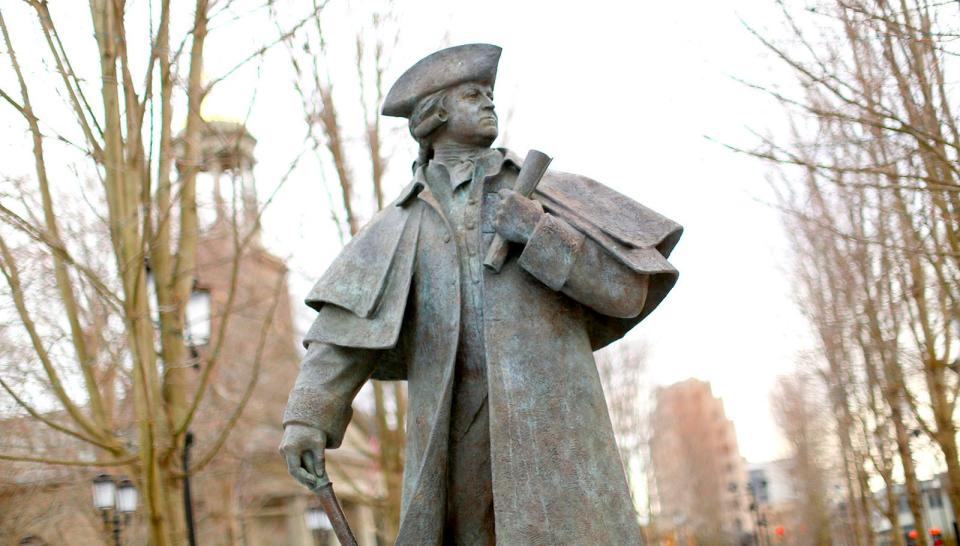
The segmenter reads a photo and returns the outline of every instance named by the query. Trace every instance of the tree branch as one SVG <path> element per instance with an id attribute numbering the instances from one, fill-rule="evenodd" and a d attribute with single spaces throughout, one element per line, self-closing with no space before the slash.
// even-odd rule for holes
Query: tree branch
<path id="1" fill-rule="evenodd" d="M 80 440 L 104 449 L 116 455 L 123 455 L 123 450 L 116 444 L 111 445 L 59 424 L 47 418 L 16 394 L 7 383 L 0 377 L 0 387 L 7 392 L 22 409 L 23 409 L 33 418 L 53 429 L 64 434 L 74 437 Z"/>
<path id="2" fill-rule="evenodd" d="M 3 237 L 0 235 L 0 272 L 4 276 L 11 291 L 17 312 L 24 328 L 30 337 L 33 347 L 39 358 L 51 387 L 57 399 L 78 425 L 95 438 L 105 441 L 106 437 L 103 431 L 80 410 L 69 397 L 44 345 L 24 301 L 23 292 L 17 267 L 13 257 L 9 250 Z"/>
<path id="3" fill-rule="evenodd" d="M 104 412 L 101 393 L 92 372 L 93 359 L 86 347 L 83 328 L 79 321 L 79 308 L 75 295 L 75 290 L 64 261 L 58 253 L 53 253 L 54 270 L 57 287 L 70 329 L 78 366 L 88 394 L 93 421 L 102 428 L 106 427 L 106 417 Z M 28 123 L 32 137 L 34 162 L 40 192 L 46 230 L 52 240 L 62 246 L 60 234 L 47 174 L 41 133 L 36 118 L 33 114 L 27 85 L 21 70 L 2 15 L 0 13 L 0 26 L 10 59 L 20 86 L 24 110 L 29 114 Z"/>
<path id="4" fill-rule="evenodd" d="M 98 467 L 109 466 L 121 466 L 131 464 L 136 460 L 137 456 L 133 455 L 127 457 L 116 459 L 88 461 L 49 458 L 26 455 L 21 455 L 0 453 L 0 460 L 4 460 L 18 462 L 24 462 L 58 466 Z"/>

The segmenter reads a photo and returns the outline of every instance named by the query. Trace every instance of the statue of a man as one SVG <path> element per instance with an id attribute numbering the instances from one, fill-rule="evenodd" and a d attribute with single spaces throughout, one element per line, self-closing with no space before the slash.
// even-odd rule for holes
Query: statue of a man
<path id="1" fill-rule="evenodd" d="M 484 43 L 447 48 L 422 59 L 402 75 L 385 98 L 382 114 L 408 118 L 410 131 L 421 147 L 412 182 L 345 247 L 305 300 L 319 313 L 304 341 L 307 351 L 284 416 L 285 431 L 281 447 L 292 476 L 309 487 L 325 479 L 323 452 L 338 447 L 351 416 L 351 401 L 367 379 L 407 380 L 409 402 L 399 545 L 640 545 L 639 528 L 592 353 L 617 339 L 649 314 L 673 287 L 678 273 L 666 259 L 680 236 L 682 227 L 599 183 L 577 175 L 548 171 L 530 199 L 513 191 L 521 160 L 507 150 L 490 148 L 499 131 L 492 93 L 501 49 Z M 510 242 L 509 258 L 498 273 L 481 264 L 495 233 Z"/>

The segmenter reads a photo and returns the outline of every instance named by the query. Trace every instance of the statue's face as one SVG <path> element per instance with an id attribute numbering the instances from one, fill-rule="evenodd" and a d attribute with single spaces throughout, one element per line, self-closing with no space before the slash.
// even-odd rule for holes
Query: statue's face
<path id="1" fill-rule="evenodd" d="M 490 146 L 498 135 L 498 120 L 493 99 L 493 91 L 489 85 L 472 82 L 467 82 L 451 88 L 447 94 L 445 101 L 445 108 L 447 112 L 447 120 L 443 127 L 440 137 L 461 144 L 476 146 Z"/>

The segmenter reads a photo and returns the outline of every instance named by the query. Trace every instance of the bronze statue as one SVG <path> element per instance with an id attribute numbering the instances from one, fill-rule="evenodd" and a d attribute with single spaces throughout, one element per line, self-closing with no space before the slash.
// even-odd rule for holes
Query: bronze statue
<path id="1" fill-rule="evenodd" d="M 489 148 L 499 132 L 492 94 L 501 48 L 483 43 L 450 47 L 424 58 L 404 73 L 385 98 L 382 114 L 408 118 L 411 134 L 421 144 L 412 182 L 347 245 L 305 299 L 319 313 L 304 341 L 307 351 L 284 417 L 285 432 L 281 448 L 292 476 L 309 487 L 325 481 L 323 450 L 338 447 L 351 416 L 351 401 L 367 379 L 407 380 L 409 403 L 399 545 L 640 545 L 640 532 L 592 353 L 622 336 L 651 312 L 675 284 L 677 272 L 666 259 L 681 235 L 681 226 L 587 177 L 547 170 L 530 199 L 513 190 L 522 163 L 511 151 Z M 495 234 L 509 242 L 506 260 L 500 271 L 482 264 Z"/>

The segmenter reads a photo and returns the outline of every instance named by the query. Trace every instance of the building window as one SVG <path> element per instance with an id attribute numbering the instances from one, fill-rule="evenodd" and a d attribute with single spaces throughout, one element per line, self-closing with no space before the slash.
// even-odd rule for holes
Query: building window
<path id="1" fill-rule="evenodd" d="M 901 495 L 898 499 L 898 509 L 900 513 L 906 513 L 910 511 L 909 505 L 907 499 L 905 495 Z"/>
<path id="2" fill-rule="evenodd" d="M 928 499 L 928 503 L 930 508 L 943 508 L 943 500 L 941 490 L 937 489 L 933 489 L 927 493 Z"/>

